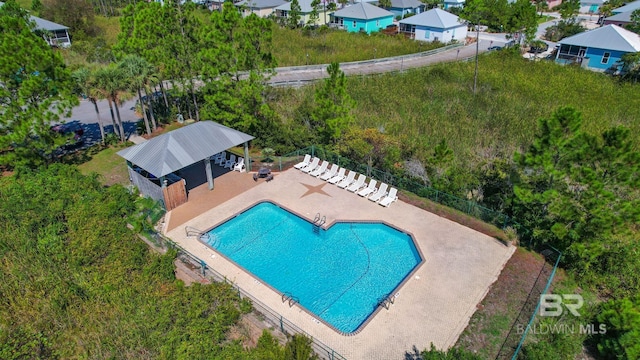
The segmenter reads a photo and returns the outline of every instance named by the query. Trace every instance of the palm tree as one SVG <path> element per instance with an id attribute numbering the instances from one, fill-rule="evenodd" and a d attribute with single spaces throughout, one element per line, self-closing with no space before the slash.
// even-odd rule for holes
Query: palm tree
<path id="1" fill-rule="evenodd" d="M 99 69 L 95 73 L 97 84 L 97 89 L 99 89 L 102 95 L 108 100 L 115 132 L 119 135 L 121 141 L 125 142 L 126 138 L 119 110 L 121 103 L 122 97 L 126 95 L 124 83 L 124 73 L 116 65 L 110 65 Z M 116 117 L 114 117 L 114 108 L 115 110 Z"/>
<path id="2" fill-rule="evenodd" d="M 137 55 L 126 55 L 118 65 L 118 69 L 121 70 L 127 79 L 127 83 L 129 90 L 136 91 L 138 95 L 138 100 L 140 104 L 147 134 L 151 134 L 150 122 L 145 107 L 145 103 L 143 100 L 141 90 L 146 85 L 147 79 L 147 74 L 148 70 L 151 66 L 145 59 Z"/>
<path id="3" fill-rule="evenodd" d="M 101 93 L 96 85 L 96 79 L 92 71 L 87 68 L 83 67 L 72 73 L 73 78 L 76 83 L 76 90 L 80 96 L 86 96 L 89 101 L 94 105 L 101 136 L 101 141 L 105 143 L 105 133 L 97 103 L 101 96 Z"/>

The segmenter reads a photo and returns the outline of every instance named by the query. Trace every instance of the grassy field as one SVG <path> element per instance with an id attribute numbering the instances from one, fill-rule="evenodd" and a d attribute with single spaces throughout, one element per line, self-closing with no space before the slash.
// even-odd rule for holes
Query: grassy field
<path id="1" fill-rule="evenodd" d="M 357 104 L 354 110 L 356 126 L 382 129 L 400 139 L 407 153 L 421 160 L 427 159 L 436 144 L 445 139 L 459 162 L 465 163 L 470 168 L 484 160 L 502 155 L 510 156 L 513 152 L 529 145 L 537 128 L 537 120 L 542 117 L 548 117 L 560 106 L 573 106 L 583 113 L 585 131 L 595 134 L 615 125 L 624 125 L 630 128 L 637 143 L 640 127 L 640 99 L 637 85 L 621 84 L 605 75 L 572 67 L 562 66 L 549 62 L 532 62 L 506 52 L 498 52 L 480 57 L 477 96 L 472 93 L 474 68 L 473 62 L 451 63 L 394 74 L 348 78 L 348 91 Z M 272 105 L 285 121 L 294 121 L 305 99 L 313 98 L 314 86 L 294 90 L 286 90 Z"/>
<path id="2" fill-rule="evenodd" d="M 117 145 L 105 149 L 93 155 L 84 162 L 78 166 L 81 172 L 84 174 L 96 173 L 102 177 L 102 182 L 108 186 L 115 184 L 120 184 L 124 186 L 129 185 L 129 179 L 125 160 L 116 154 L 120 150 L 126 147 L 126 145 Z"/>
<path id="3" fill-rule="evenodd" d="M 442 44 L 432 44 L 408 39 L 403 36 L 391 36 L 380 34 L 369 35 L 357 33 L 348 33 L 342 30 L 326 29 L 310 32 L 281 28 L 274 24 L 273 29 L 273 53 L 276 58 L 278 66 L 288 66 L 312 64 L 323 64 L 333 62 L 345 62 L 387 57 L 407 54 L 430 50 L 442 46 Z"/>

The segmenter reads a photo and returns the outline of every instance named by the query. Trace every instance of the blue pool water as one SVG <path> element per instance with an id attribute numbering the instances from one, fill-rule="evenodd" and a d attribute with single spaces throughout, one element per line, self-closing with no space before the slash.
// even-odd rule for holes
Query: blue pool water
<path id="1" fill-rule="evenodd" d="M 301 306 L 341 331 L 347 333 L 355 331 L 377 308 L 379 300 L 389 295 L 420 262 L 421 258 L 410 236 L 384 224 L 378 223 L 336 223 L 326 231 L 314 232 L 311 223 L 269 202 L 263 202 L 249 209 L 210 231 L 208 243 L 213 248 L 280 292 L 289 293 L 298 298 Z"/>

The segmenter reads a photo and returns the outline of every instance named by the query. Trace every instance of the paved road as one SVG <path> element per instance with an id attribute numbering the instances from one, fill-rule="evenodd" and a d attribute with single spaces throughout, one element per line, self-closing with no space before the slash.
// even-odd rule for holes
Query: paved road
<path id="1" fill-rule="evenodd" d="M 450 62 L 472 58 L 475 54 L 476 43 L 431 55 L 419 57 L 399 57 L 341 64 L 341 68 L 348 76 L 374 74 L 398 71 L 427 66 L 443 62 Z M 273 85 L 284 86 L 295 86 L 327 77 L 326 65 L 280 68 L 276 69 L 276 74 L 270 81 Z M 78 123 L 84 128 L 85 132 L 84 138 L 87 145 L 100 140 L 98 121 L 93 104 L 86 100 L 82 100 L 80 105 L 74 108 L 71 115 L 64 119 L 67 123 Z M 134 98 L 123 103 L 119 110 L 126 131 L 129 135 L 135 132 L 135 124 L 140 119 L 133 110 L 138 98 Z M 480 52 L 485 52 L 490 45 L 503 45 L 506 41 L 502 35 L 481 33 L 479 45 Z M 98 108 L 100 112 L 102 122 L 108 132 L 112 132 L 111 117 L 107 101 L 98 101 Z"/>

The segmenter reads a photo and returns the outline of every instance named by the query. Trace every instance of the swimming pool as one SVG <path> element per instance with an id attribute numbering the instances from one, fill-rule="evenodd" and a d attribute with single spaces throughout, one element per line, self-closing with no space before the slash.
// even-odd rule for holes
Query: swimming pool
<path id="1" fill-rule="evenodd" d="M 394 295 L 395 290 L 422 260 L 411 236 L 382 223 L 357 223 L 337 222 L 327 230 L 314 231 L 313 224 L 270 202 L 261 202 L 208 232 L 208 245 L 281 293 L 292 294 L 303 308 L 342 333 L 353 333 L 374 313 L 381 299 Z"/>

